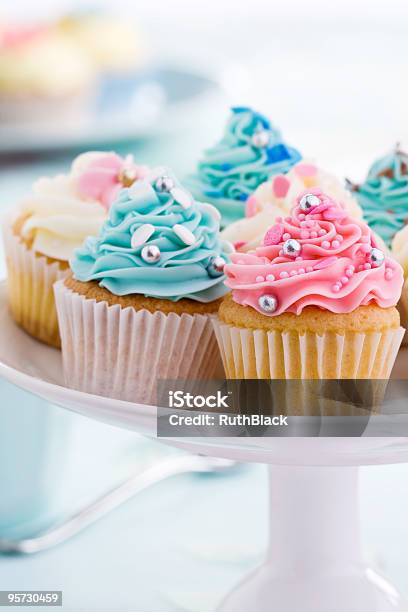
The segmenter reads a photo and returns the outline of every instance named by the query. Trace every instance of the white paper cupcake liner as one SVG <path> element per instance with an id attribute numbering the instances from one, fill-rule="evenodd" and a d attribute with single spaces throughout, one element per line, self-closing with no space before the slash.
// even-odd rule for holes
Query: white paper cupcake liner
<path id="1" fill-rule="evenodd" d="M 122 308 L 118 305 L 110 306 L 105 302 L 97 302 L 73 292 L 61 281 L 54 286 L 62 342 L 63 364 L 66 384 L 73 388 L 90 393 L 138 403 L 155 404 L 157 399 L 157 381 L 179 379 L 208 379 L 216 376 L 222 366 L 218 347 L 210 317 L 203 315 L 151 313 L 146 310 L 137 311 L 132 308 Z"/>
<path id="2" fill-rule="evenodd" d="M 359 378 L 364 379 L 368 378 L 388 379 L 397 355 L 405 331 L 402 327 L 381 332 L 336 334 L 332 332 L 327 332 L 320 335 L 313 333 L 307 333 L 300 335 L 293 331 L 283 332 L 245 329 L 222 323 L 215 317 L 213 323 L 226 373 L 228 378 L 257 379 L 300 379 L 317 378 L 322 379 Z"/>
<path id="3" fill-rule="evenodd" d="M 31 250 L 13 233 L 12 226 L 13 221 L 10 216 L 3 221 L 3 234 L 8 274 L 8 291 L 10 310 L 12 315 L 16 322 L 31 335 L 42 341 L 55 346 L 60 346 L 57 316 L 52 285 L 58 280 L 65 278 L 70 271 L 66 269 L 61 269 L 58 262 L 49 263 L 46 257 L 37 254 Z"/>

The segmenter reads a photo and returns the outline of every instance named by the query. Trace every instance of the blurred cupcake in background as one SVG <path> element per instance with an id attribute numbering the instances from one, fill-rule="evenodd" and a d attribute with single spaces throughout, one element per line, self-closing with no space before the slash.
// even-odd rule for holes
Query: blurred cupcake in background
<path id="1" fill-rule="evenodd" d="M 261 184 L 247 200 L 245 210 L 245 218 L 237 221 L 228 226 L 222 233 L 223 238 L 233 243 L 236 250 L 242 252 L 246 252 L 262 244 L 266 229 L 276 222 L 277 217 L 289 215 L 297 196 L 306 190 L 318 187 L 333 200 L 340 202 L 352 217 L 358 219 L 362 219 L 362 211 L 356 200 L 339 179 L 310 162 L 303 161 L 296 164 L 286 175 L 278 174 Z"/>
<path id="2" fill-rule="evenodd" d="M 209 315 L 217 311 L 221 297 L 229 290 L 225 287 L 223 270 L 228 257 L 229 245 L 221 241 L 219 233 L 219 214 L 213 206 L 195 201 L 190 193 L 181 186 L 169 170 L 160 168 L 145 179 L 122 191 L 110 210 L 109 217 L 97 237 L 88 238 L 82 248 L 76 251 L 71 263 L 73 275 L 55 284 L 55 294 L 61 333 L 64 370 L 67 384 L 82 391 L 135 402 L 156 403 L 156 386 L 159 379 L 204 379 L 212 377 L 220 363 L 219 352 Z"/>
<path id="3" fill-rule="evenodd" d="M 408 278 L 408 256 L 407 243 L 408 235 L 407 231 L 408 217 L 408 155 L 401 151 L 398 145 L 393 151 L 384 157 L 376 161 L 371 167 L 364 183 L 360 184 L 350 184 L 353 193 L 363 208 L 364 216 L 369 225 L 385 242 L 404 269 L 405 280 Z M 399 306 L 403 325 L 408 328 L 408 283 L 406 282 L 403 289 Z"/>
<path id="4" fill-rule="evenodd" d="M 32 192 L 3 222 L 3 231 L 8 272 L 8 287 L 10 310 L 16 322 L 31 335 L 48 344 L 59 347 L 60 340 L 52 286 L 55 281 L 66 276 L 69 269 L 68 262 L 76 248 L 80 246 L 87 236 L 97 234 L 108 215 L 109 206 L 123 186 L 128 186 L 146 174 L 148 168 L 136 165 L 131 157 L 124 159 L 114 153 L 104 152 L 90 152 L 81 155 L 74 160 L 69 173 L 40 179 L 34 184 Z"/>
<path id="5" fill-rule="evenodd" d="M 98 71 L 114 74 L 122 74 L 140 67 L 144 62 L 146 57 L 145 44 L 141 33 L 132 19 L 126 19 L 114 14 L 107 14 L 96 10 L 64 16 L 56 25 L 57 30 L 67 37 L 82 50 Z"/>
<path id="6" fill-rule="evenodd" d="M 194 195 L 198 200 L 212 203 L 222 215 L 222 228 L 245 216 L 246 202 L 260 184 L 264 183 L 271 175 L 287 173 L 295 163 L 302 159 L 299 152 L 285 144 L 279 132 L 266 117 L 248 107 L 234 107 L 221 140 L 213 147 L 204 152 L 203 158 L 198 163 L 196 173 L 188 178 L 186 182 Z"/>
<path id="7" fill-rule="evenodd" d="M 93 64 L 79 47 L 66 37 L 59 35 L 51 28 L 44 26 L 24 26 L 0 25 L 0 122 L 12 122 L 48 120 L 51 115 L 54 121 L 78 117 L 85 107 L 92 93 L 96 74 Z"/>
<path id="8" fill-rule="evenodd" d="M 235 253 L 231 255 L 231 263 L 225 266 L 226 284 L 233 292 L 222 301 L 215 327 L 228 378 L 319 379 L 363 378 L 388 379 L 404 333 L 396 305 L 400 297 L 403 280 L 402 268 L 378 248 L 374 235 L 365 223 L 353 217 L 341 206 L 316 188 L 299 196 L 290 217 L 281 218 L 266 232 L 262 246 L 251 253 Z"/>

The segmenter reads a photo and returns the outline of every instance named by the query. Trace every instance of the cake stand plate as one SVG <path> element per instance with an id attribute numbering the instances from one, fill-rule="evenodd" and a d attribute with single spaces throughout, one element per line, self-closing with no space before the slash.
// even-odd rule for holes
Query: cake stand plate
<path id="1" fill-rule="evenodd" d="M 198 453 L 241 461 L 254 461 L 268 464 L 270 495 L 270 520 L 268 552 L 264 564 L 244 580 L 221 604 L 218 612 L 374 612 L 408 612 L 408 606 L 393 587 L 381 576 L 365 564 L 360 543 L 358 512 L 358 466 L 408 461 L 408 438 L 362 438 L 160 438 L 163 442 Z M 35 341 L 17 327 L 8 314 L 5 283 L 0 283 L 0 376 L 47 401 L 94 419 L 156 437 L 156 408 L 92 395 L 69 389 L 64 385 L 60 352 Z M 394 373 L 400 378 L 408 370 L 408 353 L 401 350 Z"/>

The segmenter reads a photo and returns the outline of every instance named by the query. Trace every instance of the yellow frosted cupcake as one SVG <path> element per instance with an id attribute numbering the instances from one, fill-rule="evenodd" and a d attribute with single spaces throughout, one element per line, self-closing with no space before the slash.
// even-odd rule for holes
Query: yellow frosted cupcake
<path id="1" fill-rule="evenodd" d="M 87 236 L 97 234 L 108 214 L 108 208 L 122 186 L 129 184 L 146 173 L 147 169 L 141 166 L 136 166 L 130 158 L 124 159 L 114 153 L 90 152 L 79 156 L 74 161 L 69 174 L 40 179 L 34 184 L 32 193 L 22 202 L 17 210 L 5 218 L 3 228 L 8 274 L 8 286 L 10 310 L 16 322 L 31 335 L 48 344 L 59 347 L 60 341 L 53 291 L 53 282 L 66 276 L 69 271 L 68 262 L 75 248 L 79 247 Z"/>
<path id="2" fill-rule="evenodd" d="M 404 332 L 400 325 L 399 314 L 395 307 L 400 297 L 403 278 L 402 268 L 379 249 L 374 235 L 364 222 L 350 217 L 348 211 L 315 188 L 299 196 L 290 216 L 279 219 L 266 233 L 262 245 L 252 252 L 231 254 L 231 263 L 226 266 L 227 286 L 232 289 L 232 296 L 223 300 L 215 327 L 228 378 L 316 379 L 367 378 L 387 379 L 390 375 Z"/>

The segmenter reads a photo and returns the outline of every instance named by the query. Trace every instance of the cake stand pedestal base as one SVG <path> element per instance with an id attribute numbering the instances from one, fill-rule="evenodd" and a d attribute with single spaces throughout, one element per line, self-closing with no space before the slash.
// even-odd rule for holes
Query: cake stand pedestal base
<path id="1" fill-rule="evenodd" d="M 269 466 L 270 510 L 269 547 L 265 563 L 240 583 L 233 592 L 229 594 L 219 608 L 219 612 L 309 612 L 408 612 L 408 606 L 402 599 L 394 587 L 364 563 L 361 546 L 358 510 L 358 467 L 297 467 Z"/>

